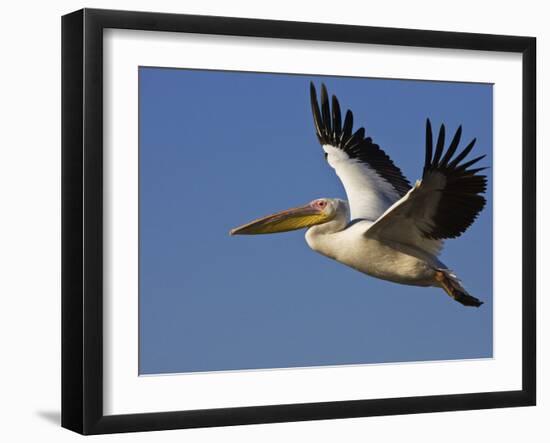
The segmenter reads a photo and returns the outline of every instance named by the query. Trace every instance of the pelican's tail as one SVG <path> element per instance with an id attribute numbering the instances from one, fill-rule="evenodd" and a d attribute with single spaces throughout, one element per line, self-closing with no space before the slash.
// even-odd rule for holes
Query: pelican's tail
<path id="1" fill-rule="evenodd" d="M 462 286 L 457 276 L 447 269 L 436 269 L 435 278 L 441 288 L 445 290 L 446 293 L 458 302 L 466 306 L 472 306 L 477 307 L 481 306 L 483 302 L 469 294 Z"/>

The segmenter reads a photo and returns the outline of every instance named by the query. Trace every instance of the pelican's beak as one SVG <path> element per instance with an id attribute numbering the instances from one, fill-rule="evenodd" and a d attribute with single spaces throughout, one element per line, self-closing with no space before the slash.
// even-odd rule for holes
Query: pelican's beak
<path id="1" fill-rule="evenodd" d="M 313 205 L 309 204 L 304 206 L 290 209 L 258 219 L 246 224 L 230 230 L 230 235 L 245 235 L 266 234 L 291 231 L 309 227 L 328 221 L 329 217 L 325 215 L 323 210 L 316 208 Z"/>

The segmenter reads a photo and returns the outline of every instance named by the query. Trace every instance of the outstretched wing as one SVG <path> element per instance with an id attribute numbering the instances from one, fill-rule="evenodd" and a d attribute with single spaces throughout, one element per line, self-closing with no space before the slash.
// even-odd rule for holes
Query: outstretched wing
<path id="1" fill-rule="evenodd" d="M 460 236 L 474 221 L 487 202 L 482 195 L 487 189 L 487 177 L 478 173 L 487 168 L 470 168 L 476 163 L 486 156 L 485 155 L 463 162 L 474 147 L 476 139 L 472 140 L 459 155 L 454 156 L 459 144 L 462 130 L 459 126 L 446 152 L 444 152 L 445 132 L 444 124 L 440 129 L 434 154 L 433 147 L 431 122 L 427 119 L 426 130 L 426 155 L 423 176 L 408 193 L 393 205 L 367 230 L 365 235 L 415 247 L 426 252 L 436 253 L 440 250 L 443 240 Z"/>
<path id="2" fill-rule="evenodd" d="M 316 133 L 325 153 L 325 157 L 330 166 L 334 168 L 344 187 L 349 201 L 352 220 L 359 219 L 376 220 L 396 201 L 406 194 L 410 188 L 410 183 L 385 152 L 369 137 L 365 137 L 365 129 L 362 127 L 353 132 L 353 114 L 349 109 L 346 113 L 343 124 L 338 99 L 333 95 L 331 108 L 325 84 L 321 88 L 321 108 L 319 107 L 315 86 L 311 83 L 310 88 L 311 104 Z"/>

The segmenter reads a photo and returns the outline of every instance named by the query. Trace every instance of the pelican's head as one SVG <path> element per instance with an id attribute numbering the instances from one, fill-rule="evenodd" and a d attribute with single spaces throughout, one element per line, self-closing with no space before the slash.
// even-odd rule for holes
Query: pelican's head
<path id="1" fill-rule="evenodd" d="M 266 234 L 291 231 L 323 224 L 331 221 L 343 210 L 343 206 L 347 207 L 341 199 L 321 198 L 313 201 L 303 206 L 290 209 L 273 214 L 253 221 L 235 228 L 230 231 L 230 235 L 243 235 Z"/>

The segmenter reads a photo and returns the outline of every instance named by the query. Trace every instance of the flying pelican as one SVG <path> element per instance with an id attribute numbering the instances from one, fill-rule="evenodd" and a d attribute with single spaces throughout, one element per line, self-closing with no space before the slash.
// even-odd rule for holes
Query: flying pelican
<path id="1" fill-rule="evenodd" d="M 315 251 L 368 275 L 396 283 L 427 287 L 440 287 L 451 297 L 463 305 L 479 307 L 483 302 L 468 294 L 455 274 L 438 259 L 444 240 L 459 237 L 474 221 L 487 202 L 482 195 L 486 190 L 487 177 L 478 173 L 487 168 L 470 168 L 485 155 L 464 162 L 477 140 L 473 140 L 455 157 L 463 128 L 458 128 L 445 152 L 445 126 L 441 125 L 434 150 L 431 124 L 429 118 L 426 123 L 425 160 L 422 177 L 412 187 L 401 171 L 381 148 L 366 136 L 363 126 L 353 133 L 353 113 L 348 109 L 342 125 L 339 101 L 333 94 L 331 107 L 326 87 L 322 84 L 319 109 L 315 87 L 310 83 L 311 104 L 316 134 L 328 163 L 335 171 L 344 187 L 349 201 L 333 198 L 319 198 L 305 205 L 261 218 L 231 230 L 230 235 L 268 234 L 308 228 L 305 236 L 307 244 Z"/>

